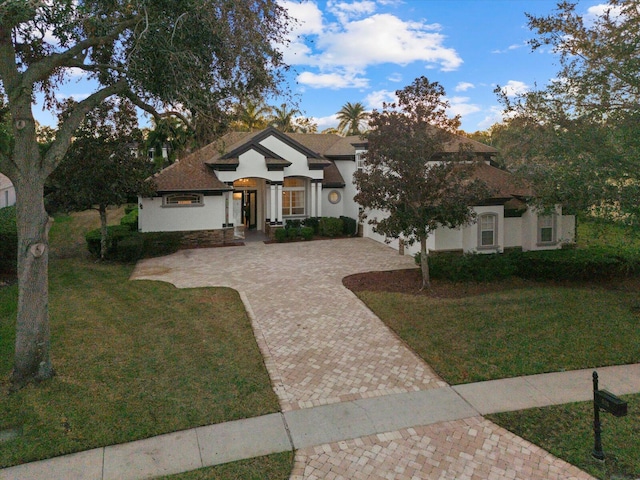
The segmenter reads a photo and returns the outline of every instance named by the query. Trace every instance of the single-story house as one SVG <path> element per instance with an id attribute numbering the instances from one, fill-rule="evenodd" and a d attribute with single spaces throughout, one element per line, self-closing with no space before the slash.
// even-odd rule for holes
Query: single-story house
<path id="1" fill-rule="evenodd" d="M 1 173 L 0 174 L 0 208 L 11 206 L 16 204 L 16 195 L 15 188 L 12 183 L 10 179 Z"/>
<path id="2" fill-rule="evenodd" d="M 357 219 L 360 207 L 353 199 L 356 191 L 352 176 L 361 165 L 361 154 L 366 151 L 367 142 L 357 136 L 345 137 L 333 134 L 283 133 L 271 127 L 257 132 L 232 132 L 159 172 L 153 178 L 157 189 L 155 197 L 139 198 L 139 229 L 144 232 L 169 231 L 188 231 L 212 241 L 227 242 L 244 237 L 246 230 L 256 230 L 269 234 L 289 220 L 326 216 L 334 217 L 345 216 Z M 532 196 L 530 189 L 518 185 L 511 174 L 494 166 L 491 159 L 498 152 L 494 148 L 463 137 L 458 137 L 447 148 L 456 152 L 463 141 L 483 161 L 475 173 L 496 193 L 474 208 L 477 214 L 477 223 L 457 229 L 439 229 L 429 238 L 428 247 L 431 251 L 500 252 L 509 247 L 520 247 L 524 250 L 554 249 L 574 239 L 575 217 L 563 214 L 559 205 L 553 214 L 540 215 L 525 202 Z M 406 253 L 415 253 L 419 246 L 406 247 L 397 240 L 387 239 L 373 232 L 373 228 L 365 221 L 361 228 L 363 236 L 390 242 Z M 370 218 L 385 212 L 369 212 Z"/>

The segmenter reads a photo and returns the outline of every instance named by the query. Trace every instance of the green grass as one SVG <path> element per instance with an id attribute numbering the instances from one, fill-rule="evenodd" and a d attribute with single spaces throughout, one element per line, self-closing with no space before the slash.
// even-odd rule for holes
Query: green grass
<path id="1" fill-rule="evenodd" d="M 605 463 L 594 460 L 591 454 L 594 446 L 593 421 L 593 402 L 584 402 L 490 415 L 487 418 L 578 467 L 601 479 L 618 478 L 640 478 L 640 400 L 640 394 L 621 397 L 628 402 L 628 413 L 626 417 L 617 418 L 602 412 L 600 416 L 602 427 L 602 443 L 605 454 Z"/>
<path id="2" fill-rule="evenodd" d="M 640 362 L 640 301 L 637 290 L 626 288 L 613 289 L 573 286 L 552 286 L 541 284 L 529 287 L 457 299 L 438 299 L 422 296 L 391 293 L 358 292 L 358 296 L 415 351 L 448 382 L 454 384 L 547 372 Z M 587 402 L 490 415 L 489 419 L 601 479 L 634 479 L 640 476 L 640 394 L 622 397 L 629 402 L 629 415 L 620 419 L 601 413 L 603 428 L 602 441 L 607 458 L 603 464 L 590 457 L 593 446 L 593 403 Z M 640 246 L 640 237 L 617 225 L 580 222 L 578 228 L 579 246 L 612 245 L 622 248 Z"/>
<path id="3" fill-rule="evenodd" d="M 96 262 L 77 258 L 53 258 L 50 264 L 50 318 L 52 334 L 52 359 L 57 375 L 50 381 L 8 394 L 8 378 L 12 365 L 17 292 L 17 285 L 0 288 L 0 429 L 22 428 L 22 435 L 12 441 L 0 443 L 0 467 L 142 438 L 192 427 L 277 412 L 279 407 L 241 300 L 235 290 L 220 288 L 178 289 L 166 283 L 147 281 L 129 281 L 132 266 Z M 53 230 L 52 243 L 64 238 Z M 80 231 L 70 235 L 82 236 Z"/>
<path id="4" fill-rule="evenodd" d="M 638 327 L 637 294 L 633 292 L 613 291 L 599 289 L 533 286 L 519 289 L 455 299 L 438 299 L 422 296 L 394 293 L 359 292 L 358 296 L 448 383 L 457 384 L 517 376 L 618 364 L 634 363 L 640 361 L 640 331 Z"/>
<path id="5" fill-rule="evenodd" d="M 255 458 L 201 469 L 181 474 L 162 477 L 156 480 L 266 480 L 288 480 L 292 468 L 293 458 L 293 452 L 285 452 L 267 456 Z"/>

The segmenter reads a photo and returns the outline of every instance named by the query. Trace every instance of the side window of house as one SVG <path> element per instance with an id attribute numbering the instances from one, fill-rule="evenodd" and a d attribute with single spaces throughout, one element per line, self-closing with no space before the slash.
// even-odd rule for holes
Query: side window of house
<path id="1" fill-rule="evenodd" d="M 363 169 L 364 163 L 363 153 L 361 152 L 359 153 L 357 153 L 355 158 L 356 162 L 356 171 L 360 171 Z"/>
<path id="2" fill-rule="evenodd" d="M 306 182 L 304 178 L 289 177 L 284 179 L 282 204 L 283 210 L 283 216 L 304 215 L 305 213 L 305 188 Z"/>
<path id="3" fill-rule="evenodd" d="M 203 205 L 203 194 L 171 194 L 163 197 L 163 205 L 168 206 L 184 206 L 199 205 Z"/>
<path id="4" fill-rule="evenodd" d="M 479 215 L 478 226 L 479 230 L 478 235 L 479 243 L 479 247 L 494 247 L 497 243 L 497 237 L 498 215 L 491 213 L 486 214 Z"/>
<path id="5" fill-rule="evenodd" d="M 556 230 L 555 226 L 556 222 L 556 215 L 547 215 L 545 216 L 538 216 L 538 243 L 544 244 L 547 243 L 554 243 L 556 240 Z"/>

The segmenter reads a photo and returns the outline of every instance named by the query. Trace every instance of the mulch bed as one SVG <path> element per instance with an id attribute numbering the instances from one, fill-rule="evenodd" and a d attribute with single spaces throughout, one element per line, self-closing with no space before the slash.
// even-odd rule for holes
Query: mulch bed
<path id="1" fill-rule="evenodd" d="M 354 292 L 363 291 L 393 292 L 425 296 L 436 298 L 458 298 L 534 286 L 543 286 L 570 287 L 599 288 L 636 292 L 640 292 L 640 278 L 632 278 L 612 281 L 592 282 L 538 282 L 516 278 L 512 278 L 500 281 L 479 283 L 475 282 L 454 282 L 438 279 L 431 279 L 431 289 L 420 290 L 422 284 L 420 268 L 400 270 L 371 272 L 348 276 L 343 279 L 343 285 Z"/>

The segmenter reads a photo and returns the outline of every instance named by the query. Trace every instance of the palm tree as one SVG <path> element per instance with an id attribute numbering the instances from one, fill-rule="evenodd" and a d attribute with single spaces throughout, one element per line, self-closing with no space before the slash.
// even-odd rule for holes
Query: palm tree
<path id="1" fill-rule="evenodd" d="M 340 122 L 337 129 L 341 133 L 345 135 L 358 135 L 362 134 L 364 130 L 361 129 L 361 125 L 369 118 L 369 113 L 365 111 L 365 107 L 362 103 L 358 102 L 354 104 L 347 102 L 337 114 L 337 117 Z"/>
<path id="2" fill-rule="evenodd" d="M 262 100 L 258 101 L 255 101 L 247 99 L 242 103 L 236 104 L 236 120 L 233 125 L 237 129 L 241 131 L 248 131 L 250 132 L 261 129 L 266 127 L 268 123 L 268 115 L 272 112 L 272 108 L 264 104 Z"/>
<path id="3" fill-rule="evenodd" d="M 297 109 L 293 108 L 289 109 L 286 103 L 283 103 L 280 108 L 274 106 L 272 110 L 274 112 L 271 118 L 271 123 L 274 127 L 283 132 L 293 132 L 295 129 L 293 123 L 293 116 L 301 111 Z"/>

